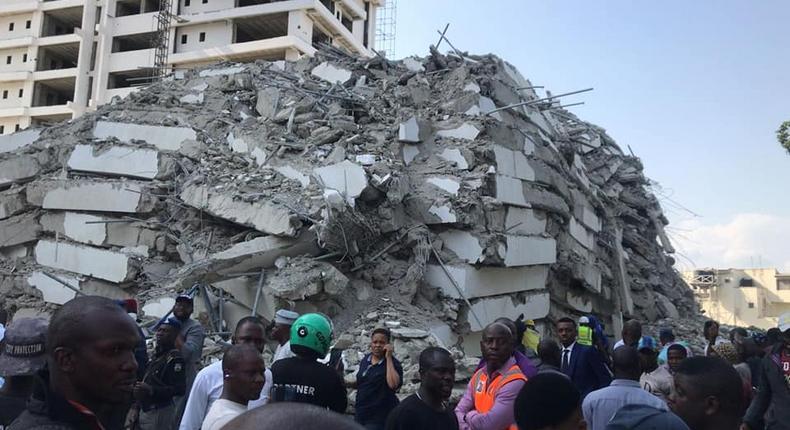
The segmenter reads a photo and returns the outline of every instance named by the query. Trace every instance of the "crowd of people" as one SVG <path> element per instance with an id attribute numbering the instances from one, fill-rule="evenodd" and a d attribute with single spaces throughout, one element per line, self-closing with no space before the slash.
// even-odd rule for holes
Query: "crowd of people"
<path id="1" fill-rule="evenodd" d="M 187 430 L 307 429 L 466 430 L 575 430 L 668 429 L 687 430 L 790 430 L 790 313 L 780 316 L 778 326 L 765 335 L 736 327 L 724 340 L 715 321 L 707 321 L 703 328 L 707 346 L 698 357 L 682 339 L 676 339 L 671 327 L 661 328 L 656 339 L 644 333 L 638 320 L 624 322 L 620 338 L 611 348 L 600 323 L 592 316 L 558 319 L 553 329 L 557 339 L 539 336 L 531 320 L 499 318 L 484 329 L 480 343 L 480 362 L 456 404 L 451 403 L 456 382 L 456 363 L 448 349 L 432 346 L 419 353 L 419 389 L 402 401 L 397 394 L 404 382 L 404 371 L 387 328 L 371 328 L 369 352 L 362 359 L 353 381 L 346 382 L 342 359 L 332 348 L 334 331 L 331 320 L 322 314 L 278 310 L 270 326 L 253 316 L 239 320 L 221 360 L 199 370 L 205 333 L 200 323 L 192 318 L 193 298 L 178 295 L 173 311 L 150 328 L 154 342 L 150 353 L 135 318 L 137 302 L 130 300 L 115 301 L 97 296 L 79 296 L 60 307 L 49 321 L 38 318 L 17 318 L 6 325 L 7 315 L 0 309 L 0 429 Z M 277 344 L 268 367 L 262 355 L 268 340 Z M 352 417 L 348 416 L 348 389 L 356 390 Z"/>

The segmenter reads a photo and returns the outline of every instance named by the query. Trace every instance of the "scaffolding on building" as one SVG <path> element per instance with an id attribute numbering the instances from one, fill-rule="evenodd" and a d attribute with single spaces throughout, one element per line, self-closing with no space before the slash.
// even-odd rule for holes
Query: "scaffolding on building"
<path id="1" fill-rule="evenodd" d="M 397 0 L 384 0 L 383 5 L 377 8 L 375 49 L 381 54 L 388 58 L 393 58 L 395 54 L 396 20 L 397 10 Z"/>
<path id="2" fill-rule="evenodd" d="M 154 63 L 151 69 L 151 80 L 156 81 L 166 75 L 167 69 L 167 64 L 170 48 L 170 32 L 173 15 L 171 11 L 171 0 L 160 0 L 159 6 L 159 10 L 156 16 L 157 29 L 153 36 L 152 44 L 155 48 L 154 59 Z"/>

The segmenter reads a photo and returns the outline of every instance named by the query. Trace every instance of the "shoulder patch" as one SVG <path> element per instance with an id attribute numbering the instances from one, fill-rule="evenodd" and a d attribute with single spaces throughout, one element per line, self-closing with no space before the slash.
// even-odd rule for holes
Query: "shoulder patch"
<path id="1" fill-rule="evenodd" d="M 177 372 L 181 372 L 183 370 L 183 366 L 182 363 L 175 363 L 174 366 L 174 371 Z"/>

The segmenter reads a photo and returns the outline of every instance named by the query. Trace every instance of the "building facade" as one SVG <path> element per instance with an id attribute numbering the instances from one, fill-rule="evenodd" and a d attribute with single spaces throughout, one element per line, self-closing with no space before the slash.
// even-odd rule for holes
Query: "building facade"
<path id="1" fill-rule="evenodd" d="M 707 316 L 724 324 L 742 326 L 754 326 L 766 329 L 777 326 L 777 316 L 790 311 L 790 274 L 779 273 L 775 268 L 757 268 L 755 269 L 704 269 L 683 272 L 683 277 L 692 289 L 698 302 Z"/>
<path id="2" fill-rule="evenodd" d="M 376 10 L 386 0 L 1 0 L 0 5 L 0 134 L 6 134 L 35 125 L 70 119 L 109 101 L 115 96 L 124 96 L 150 81 L 156 61 L 157 48 L 165 41 L 166 70 L 175 70 L 223 60 L 235 61 L 296 59 L 303 55 L 312 55 L 320 43 L 331 44 L 361 55 L 371 55 L 374 49 Z M 165 27 L 159 24 L 161 17 L 167 17 Z M 163 14 L 159 8 L 166 9 L 169 4 L 169 14 Z"/>

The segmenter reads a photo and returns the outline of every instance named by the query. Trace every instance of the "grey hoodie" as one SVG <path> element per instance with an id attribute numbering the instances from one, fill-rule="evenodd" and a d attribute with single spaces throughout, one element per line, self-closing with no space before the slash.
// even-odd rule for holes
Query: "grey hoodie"
<path id="1" fill-rule="evenodd" d="M 644 405 L 633 404 L 622 407 L 607 424 L 606 430 L 689 430 L 689 427 L 676 415 L 671 412 Z"/>

